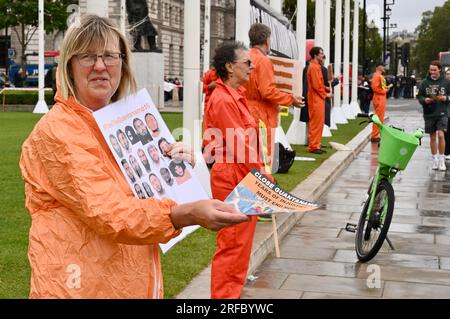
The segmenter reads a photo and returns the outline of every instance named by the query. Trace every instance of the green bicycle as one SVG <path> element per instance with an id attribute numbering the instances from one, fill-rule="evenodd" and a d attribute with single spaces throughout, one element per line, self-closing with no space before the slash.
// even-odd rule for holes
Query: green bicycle
<path id="1" fill-rule="evenodd" d="M 381 139 L 378 162 L 378 167 L 368 192 L 368 198 L 365 203 L 359 220 L 358 225 L 351 224 L 347 224 L 346 230 L 357 234 L 355 240 L 357 257 L 362 262 L 367 262 L 374 258 L 382 246 L 385 240 L 387 241 L 392 250 L 396 250 L 387 235 L 393 215 L 395 200 L 395 195 L 392 183 L 398 172 L 405 170 L 416 149 L 421 143 L 424 132 L 420 129 L 413 134 L 404 132 L 403 130 L 389 126 L 384 126 L 376 115 L 370 115 L 370 122 L 372 122 L 380 128 Z"/>

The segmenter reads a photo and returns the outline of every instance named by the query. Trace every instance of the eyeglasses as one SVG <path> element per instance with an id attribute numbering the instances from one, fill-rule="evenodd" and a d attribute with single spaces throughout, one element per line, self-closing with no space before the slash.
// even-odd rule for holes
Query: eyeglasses
<path id="1" fill-rule="evenodd" d="M 103 54 L 80 54 L 76 55 L 77 58 L 81 66 L 86 67 L 90 67 L 94 66 L 97 61 L 98 58 L 101 57 L 103 62 L 106 66 L 116 66 L 120 63 L 121 59 L 125 57 L 125 55 L 121 53 L 105 53 Z"/>
<path id="2" fill-rule="evenodd" d="M 248 67 L 251 67 L 252 63 L 252 61 L 250 60 L 247 60 L 243 61 L 235 61 L 232 63 L 243 63 L 247 64 Z"/>

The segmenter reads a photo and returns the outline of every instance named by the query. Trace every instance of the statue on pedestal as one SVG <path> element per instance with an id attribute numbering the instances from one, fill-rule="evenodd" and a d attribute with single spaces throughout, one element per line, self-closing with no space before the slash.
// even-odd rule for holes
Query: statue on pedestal
<path id="1" fill-rule="evenodd" d="M 150 20 L 149 15 L 149 11 L 148 7 L 147 0 L 126 0 L 126 6 L 128 17 L 128 21 L 132 29 L 131 34 L 133 37 L 134 47 L 134 51 L 139 52 L 143 52 L 148 51 L 153 52 L 157 52 L 161 53 L 162 51 L 156 44 L 156 36 L 158 35 L 157 31 Z M 148 42 L 149 50 L 143 49 L 141 42 L 142 36 Z"/>

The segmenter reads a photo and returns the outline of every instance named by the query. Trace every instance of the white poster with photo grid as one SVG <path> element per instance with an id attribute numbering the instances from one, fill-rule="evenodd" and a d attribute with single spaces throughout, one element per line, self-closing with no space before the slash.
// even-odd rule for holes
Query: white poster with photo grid
<path id="1" fill-rule="evenodd" d="M 171 133 L 155 106 L 147 90 L 143 89 L 136 94 L 105 107 L 98 111 L 94 112 L 94 117 L 132 191 L 136 197 L 142 199 L 153 198 L 157 199 L 168 198 L 173 200 L 179 204 L 189 203 L 194 201 L 208 199 L 207 195 L 196 176 L 190 164 L 186 162 L 180 162 L 172 160 L 165 151 L 167 146 L 175 142 Z M 176 243 L 198 228 L 198 226 L 192 226 L 184 229 L 182 234 L 167 244 L 160 245 L 163 252 L 167 252 Z"/>

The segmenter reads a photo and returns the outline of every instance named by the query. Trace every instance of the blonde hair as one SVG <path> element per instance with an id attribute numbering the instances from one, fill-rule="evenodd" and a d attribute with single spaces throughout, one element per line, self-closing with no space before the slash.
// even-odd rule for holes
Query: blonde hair
<path id="1" fill-rule="evenodd" d="M 86 15 L 81 18 L 79 23 L 73 24 L 68 30 L 63 42 L 57 76 L 59 84 L 60 95 L 66 99 L 70 96 L 75 96 L 73 77 L 71 73 L 71 60 L 78 54 L 87 52 L 90 48 L 99 46 L 105 48 L 107 47 L 109 41 L 119 40 L 120 51 L 123 55 L 122 64 L 122 74 L 118 88 L 112 98 L 112 103 L 125 97 L 130 93 L 135 93 L 137 89 L 136 81 L 132 71 L 131 52 L 127 40 L 115 24 L 109 19 L 93 15 Z"/>

